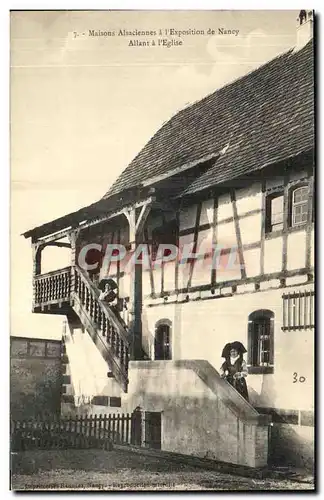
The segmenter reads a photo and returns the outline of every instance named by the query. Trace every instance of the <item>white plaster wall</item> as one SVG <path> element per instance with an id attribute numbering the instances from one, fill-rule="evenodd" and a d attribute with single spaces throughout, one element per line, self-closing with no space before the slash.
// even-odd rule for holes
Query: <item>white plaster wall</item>
<path id="1" fill-rule="evenodd" d="M 247 278 L 248 277 L 256 276 L 260 274 L 260 253 L 261 253 L 259 248 L 254 248 L 256 249 L 245 250 L 244 253 L 244 259 Z"/>
<path id="2" fill-rule="evenodd" d="M 240 231 L 241 235 L 242 245 L 246 245 L 252 243 L 260 241 L 261 231 L 261 213 L 256 214 L 242 218 L 239 222 Z"/>
<path id="3" fill-rule="evenodd" d="M 105 360 L 104 360 L 87 332 L 82 332 L 80 328 L 75 328 L 72 335 L 67 338 L 65 343 L 66 351 L 69 361 L 69 369 L 71 377 L 71 392 L 73 386 L 73 392 L 76 396 L 80 395 L 91 396 L 101 395 L 116 396 L 120 396 L 121 391 L 120 387 L 113 378 L 108 378 L 107 374 L 110 369 Z"/>
<path id="4" fill-rule="evenodd" d="M 252 210 L 261 209 L 261 183 L 257 182 L 248 187 L 236 190 L 236 201 L 237 211 L 239 216 L 243 214 Z"/>
<path id="5" fill-rule="evenodd" d="M 313 267 L 315 267 L 314 253 L 315 247 L 314 230 L 312 230 L 311 233 L 311 254 L 310 259 L 312 268 Z"/>
<path id="6" fill-rule="evenodd" d="M 218 198 L 218 202 L 217 221 L 219 222 L 230 217 L 233 217 L 233 211 L 229 193 L 223 195 L 222 195 Z"/>
<path id="7" fill-rule="evenodd" d="M 209 224 L 207 223 L 212 224 L 213 222 L 214 203 L 214 199 L 210 199 L 203 202 L 202 204 L 200 218 L 200 225 Z"/>
<path id="8" fill-rule="evenodd" d="M 237 241 L 235 229 L 234 221 L 229 222 L 225 223 L 219 225 L 217 229 L 217 244 L 223 248 L 228 248 L 233 246 L 237 246 Z"/>
<path id="9" fill-rule="evenodd" d="M 270 240 L 265 240 L 264 249 L 264 272 L 267 274 L 281 271 L 282 265 L 282 245 L 283 243 L 282 236 L 278 236 L 278 238 L 268 239 Z"/>
<path id="10" fill-rule="evenodd" d="M 164 291 L 173 291 L 175 288 L 175 261 L 169 261 L 171 262 L 166 262 L 164 265 Z"/>
<path id="11" fill-rule="evenodd" d="M 302 231 L 295 232 L 288 235 L 287 242 L 287 269 L 289 270 L 301 268 L 304 268 L 306 264 L 306 258 L 305 260 L 306 252 L 306 234 L 305 230 L 300 230 Z"/>
<path id="12" fill-rule="evenodd" d="M 266 308 L 271 310 L 275 313 L 274 332 L 274 361 L 275 367 L 274 374 L 260 375 L 249 375 L 248 380 L 251 400 L 257 406 L 307 410 L 313 408 L 313 362 L 314 334 L 312 330 L 302 331 L 282 331 L 282 299 L 283 289 L 277 289 L 203 301 L 199 300 L 181 304 L 169 304 L 145 309 L 146 324 L 153 340 L 155 323 L 162 318 L 167 318 L 171 320 L 173 325 L 172 346 L 174 359 L 206 359 L 218 370 L 222 363 L 221 351 L 225 343 L 236 340 L 241 341 L 247 348 L 248 318 L 249 314 L 256 310 Z M 294 383 L 294 373 L 298 373 L 298 377 L 305 377 L 305 381 Z M 302 285 L 301 290 L 311 289 L 312 285 Z M 288 291 L 298 290 L 297 286 Z"/>

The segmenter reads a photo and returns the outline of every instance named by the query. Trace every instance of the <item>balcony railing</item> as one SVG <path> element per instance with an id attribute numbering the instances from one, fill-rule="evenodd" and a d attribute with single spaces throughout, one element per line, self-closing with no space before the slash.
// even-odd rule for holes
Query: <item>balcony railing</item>
<path id="1" fill-rule="evenodd" d="M 52 304 L 58 304 L 70 301 L 71 285 L 71 266 L 51 272 L 36 276 L 34 280 L 34 307 L 40 307 Z"/>
<path id="2" fill-rule="evenodd" d="M 34 280 L 34 312 L 49 312 L 61 314 L 65 314 L 72 310 L 77 314 L 81 322 L 95 343 L 99 351 L 107 362 L 115 378 L 126 392 L 127 391 L 128 377 L 129 342 L 127 328 L 118 314 L 110 305 L 99 299 L 100 292 L 94 285 L 84 271 L 77 266 L 73 266 L 36 276 Z M 62 308 L 64 303 L 64 311 Z"/>

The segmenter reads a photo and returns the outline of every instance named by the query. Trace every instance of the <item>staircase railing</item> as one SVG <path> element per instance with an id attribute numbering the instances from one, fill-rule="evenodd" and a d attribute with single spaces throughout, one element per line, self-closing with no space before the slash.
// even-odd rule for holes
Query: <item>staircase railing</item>
<path id="1" fill-rule="evenodd" d="M 93 284 L 84 271 L 76 265 L 72 269 L 73 277 L 72 275 L 73 290 L 71 296 L 73 308 L 78 315 L 104 357 L 107 361 L 115 378 L 121 385 L 125 391 L 127 391 L 128 377 L 129 346 L 128 334 L 126 329 L 122 322 L 107 304 L 99 299 L 100 292 Z"/>

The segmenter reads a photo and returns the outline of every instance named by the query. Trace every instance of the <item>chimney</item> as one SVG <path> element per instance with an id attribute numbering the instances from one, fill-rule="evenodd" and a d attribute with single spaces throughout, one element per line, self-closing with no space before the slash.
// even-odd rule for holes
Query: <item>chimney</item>
<path id="1" fill-rule="evenodd" d="M 297 20 L 297 40 L 295 50 L 297 51 L 303 48 L 313 37 L 313 10 L 300 10 Z"/>

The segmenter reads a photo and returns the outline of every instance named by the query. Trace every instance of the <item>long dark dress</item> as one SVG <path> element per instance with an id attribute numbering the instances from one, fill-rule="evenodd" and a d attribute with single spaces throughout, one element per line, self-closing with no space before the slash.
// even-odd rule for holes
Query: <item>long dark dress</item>
<path id="1" fill-rule="evenodd" d="M 227 370 L 228 374 L 224 377 L 247 401 L 249 400 L 247 386 L 246 382 L 245 377 L 238 378 L 234 378 L 234 374 L 242 371 L 242 359 L 238 358 L 232 366 L 229 360 L 225 360 L 221 367 L 225 374 Z"/>

